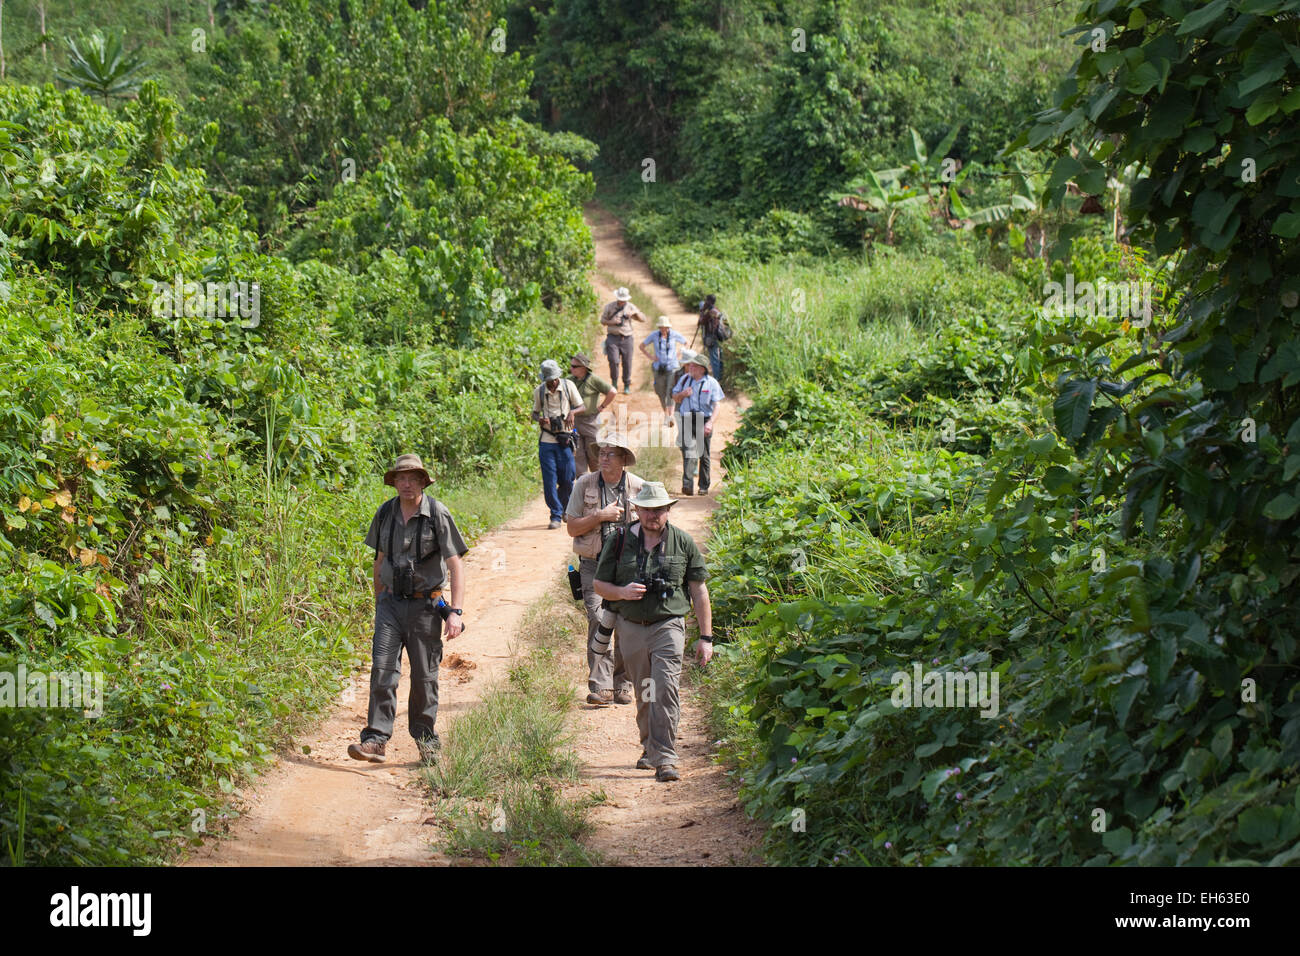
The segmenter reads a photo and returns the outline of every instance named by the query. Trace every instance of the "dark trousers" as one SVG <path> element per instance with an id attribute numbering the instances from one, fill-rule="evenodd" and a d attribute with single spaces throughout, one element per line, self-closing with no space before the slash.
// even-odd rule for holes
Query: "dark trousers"
<path id="1" fill-rule="evenodd" d="M 630 388 L 631 368 L 634 344 L 633 340 L 634 336 L 607 335 L 604 348 L 609 363 L 611 384 L 617 386 L 620 360 L 622 365 L 622 379 L 625 388 Z"/>
<path id="2" fill-rule="evenodd" d="M 575 418 L 575 427 L 579 436 L 574 456 L 575 460 L 575 477 L 580 476 L 588 471 L 595 472 L 599 467 L 599 448 L 597 444 L 598 429 L 597 414 L 590 415 L 578 414 Z"/>
<path id="3" fill-rule="evenodd" d="M 398 600 L 386 591 L 380 594 L 376 606 L 372 647 L 372 665 L 367 727 L 362 731 L 361 740 L 387 741 L 392 735 L 400 673 L 402 648 L 406 649 L 411 668 L 411 682 L 408 706 L 408 726 L 412 737 L 418 741 L 437 740 L 435 725 L 438 703 L 438 673 L 443 651 L 441 636 L 441 619 L 431 599 Z"/>
<path id="4" fill-rule="evenodd" d="M 711 367 L 711 374 L 720 384 L 722 380 L 722 351 L 720 343 L 715 343 L 707 348 L 707 352 Z"/>
<path id="5" fill-rule="evenodd" d="M 567 505 L 575 476 L 575 464 L 572 450 L 557 443 L 548 443 L 539 440 L 539 458 L 542 475 L 543 492 L 552 520 L 563 520 L 563 513 Z"/>

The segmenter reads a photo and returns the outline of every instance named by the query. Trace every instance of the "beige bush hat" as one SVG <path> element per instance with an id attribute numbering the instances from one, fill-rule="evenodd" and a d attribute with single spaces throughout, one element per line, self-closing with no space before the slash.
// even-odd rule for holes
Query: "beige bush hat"
<path id="1" fill-rule="evenodd" d="M 398 457 L 390 469 L 385 473 L 384 480 L 385 485 L 395 486 L 395 477 L 397 473 L 405 471 L 417 471 L 423 476 L 424 486 L 430 484 L 432 480 L 424 466 L 420 457 L 415 454 L 405 454 Z"/>
<path id="2" fill-rule="evenodd" d="M 621 449 L 625 455 L 624 466 L 630 466 L 636 463 L 636 455 L 631 439 L 611 429 L 604 429 L 598 434 L 597 441 L 598 447 L 613 447 Z"/>
<path id="3" fill-rule="evenodd" d="M 677 499 L 669 498 L 663 483 L 656 481 L 646 481 L 636 496 L 631 500 L 631 504 L 636 507 L 655 508 L 667 507 L 677 503 Z"/>
<path id="4" fill-rule="evenodd" d="M 626 287 L 619 287 L 615 292 L 615 298 L 621 302 L 627 302 L 631 300 L 631 295 L 629 291 Z"/>
<path id="5" fill-rule="evenodd" d="M 661 315 L 656 324 L 656 328 L 664 328 L 666 327 L 671 328 L 671 322 L 669 317 Z"/>
<path id="6" fill-rule="evenodd" d="M 709 369 L 708 359 L 704 356 L 697 352 L 689 350 L 684 350 L 681 359 L 682 366 L 693 364 L 700 366 L 707 372 Z"/>

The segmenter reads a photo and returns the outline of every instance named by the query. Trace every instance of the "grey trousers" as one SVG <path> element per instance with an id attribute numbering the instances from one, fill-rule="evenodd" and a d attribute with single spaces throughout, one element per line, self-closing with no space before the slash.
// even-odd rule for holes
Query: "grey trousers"
<path id="1" fill-rule="evenodd" d="M 385 742 L 392 736 L 400 672 L 402 648 L 406 648 L 411 667 L 411 680 L 408 713 L 408 727 L 412 737 L 418 741 L 439 739 L 434 729 L 438 704 L 438 674 L 443 651 L 441 618 L 430 599 L 398 600 L 386 591 L 379 595 L 375 615 L 367 728 L 362 731 L 361 741 L 374 740 Z"/>
<path id="2" fill-rule="evenodd" d="M 682 448 L 683 462 L 682 489 L 689 494 L 693 489 L 697 463 L 699 470 L 699 489 L 701 493 L 708 490 L 711 479 L 711 435 L 705 435 L 704 428 L 709 419 L 699 413 L 679 415 L 678 444 Z"/>
<path id="3" fill-rule="evenodd" d="M 597 421 L 599 414 L 588 415 L 578 414 L 575 417 L 575 425 L 579 438 L 574 450 L 575 468 L 575 477 L 589 471 L 596 472 L 599 467 L 599 449 L 596 442 L 599 428 Z"/>
<path id="4" fill-rule="evenodd" d="M 597 559 L 582 557 L 579 562 L 584 601 L 589 624 L 587 636 L 588 640 L 587 658 L 589 669 L 588 687 L 590 693 L 597 693 L 602 690 L 632 690 L 632 683 L 626 672 L 618 628 L 611 639 L 611 653 L 599 654 L 591 650 L 592 640 L 596 633 L 601 612 L 602 599 L 594 593 L 594 577 Z"/>
<path id="5" fill-rule="evenodd" d="M 661 406 L 667 409 L 671 409 L 673 402 L 671 395 L 672 386 L 680 375 L 680 370 L 663 370 L 655 368 L 653 372 L 654 389 L 660 400 Z"/>
<path id="6" fill-rule="evenodd" d="M 674 617 L 651 625 L 629 621 L 620 615 L 617 619 L 617 632 L 621 641 L 624 661 L 634 686 L 633 691 L 637 709 L 637 724 L 642 746 L 652 765 L 656 767 L 678 763 L 675 742 L 680 713 L 679 686 L 685 643 L 685 623 L 683 617 Z"/>
<path id="7" fill-rule="evenodd" d="M 604 350 L 609 363 L 610 373 L 610 383 L 616 387 L 619 376 L 619 359 L 622 364 L 622 379 L 625 388 L 630 388 L 631 368 L 634 345 L 634 336 L 630 335 L 625 336 L 614 334 L 608 334 L 605 341 Z"/>

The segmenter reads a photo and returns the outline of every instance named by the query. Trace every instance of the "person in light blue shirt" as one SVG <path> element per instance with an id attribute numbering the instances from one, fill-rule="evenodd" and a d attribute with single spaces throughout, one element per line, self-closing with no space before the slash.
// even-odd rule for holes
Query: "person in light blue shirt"
<path id="1" fill-rule="evenodd" d="M 697 460 L 699 464 L 699 495 L 708 494 L 711 475 L 711 438 L 714 417 L 718 406 L 725 396 L 719 383 L 708 371 L 708 358 L 698 353 L 686 349 L 681 360 L 685 371 L 673 386 L 672 397 L 678 404 L 678 412 L 681 418 L 679 441 L 683 456 L 682 494 L 692 496 Z"/>
<path id="2" fill-rule="evenodd" d="M 671 416 L 673 404 L 671 392 L 673 383 L 679 376 L 680 362 L 678 356 L 679 346 L 685 346 L 687 341 L 683 335 L 672 330 L 670 319 L 666 316 L 659 316 L 655 332 L 640 342 L 640 349 L 647 359 L 651 360 L 654 379 L 654 389 L 659 398 L 670 428 L 674 422 Z"/>

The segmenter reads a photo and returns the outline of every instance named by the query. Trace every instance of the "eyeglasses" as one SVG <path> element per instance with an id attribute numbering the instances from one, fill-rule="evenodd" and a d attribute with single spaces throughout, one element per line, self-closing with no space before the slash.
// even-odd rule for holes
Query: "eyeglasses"
<path id="1" fill-rule="evenodd" d="M 615 448 L 601 448 L 598 453 L 598 458 L 610 458 L 623 455 L 621 449 Z"/>
<path id="2" fill-rule="evenodd" d="M 571 369 L 581 368 L 586 367 L 578 363 L 572 363 L 570 366 Z"/>

